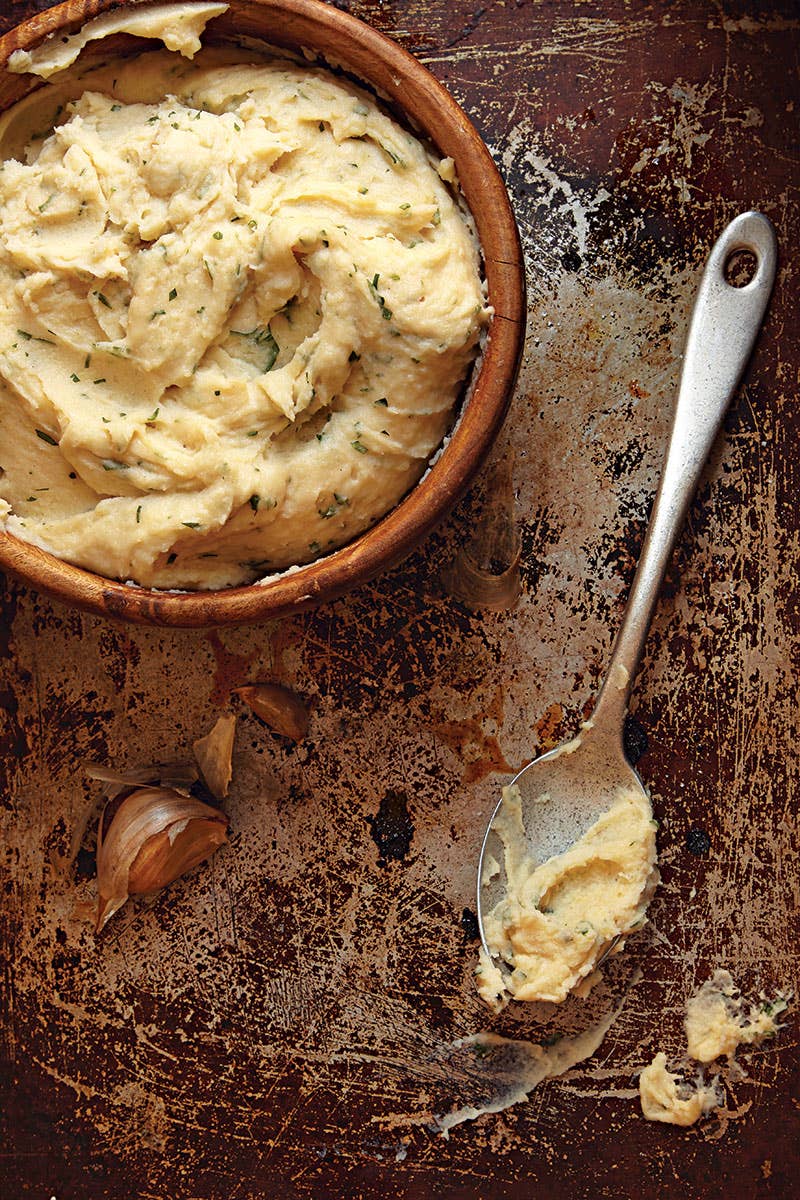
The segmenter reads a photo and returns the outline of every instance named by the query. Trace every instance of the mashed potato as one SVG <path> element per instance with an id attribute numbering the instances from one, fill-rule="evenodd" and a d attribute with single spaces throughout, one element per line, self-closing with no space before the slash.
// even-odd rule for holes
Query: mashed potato
<path id="1" fill-rule="evenodd" d="M 455 405 L 488 318 L 475 238 L 453 194 L 453 162 L 433 162 L 424 146 L 384 114 L 366 92 L 322 70 L 233 50 L 204 50 L 191 62 L 163 50 L 81 71 L 77 66 L 4 115 L 0 131 L 0 506 L 7 531 L 99 574 L 161 588 L 215 588 L 243 583 L 322 555 L 372 525 L 415 484 L 452 423 Z"/>
<path id="2" fill-rule="evenodd" d="M 615 939 L 641 927 L 657 881 L 655 829 L 650 803 L 640 790 L 622 787 L 610 808 L 566 851 L 539 864 L 530 856 L 523 822 L 519 787 L 514 783 L 503 790 L 504 803 L 492 826 L 504 845 L 507 886 L 501 899 L 484 917 L 484 933 L 493 958 L 482 949 L 476 973 L 479 995 L 497 1012 L 510 1000 L 561 1002 L 589 976 Z M 499 871 L 499 864 L 489 863 L 489 877 Z"/>
<path id="3" fill-rule="evenodd" d="M 668 1071 L 665 1053 L 659 1052 L 650 1064 L 641 1071 L 639 1082 L 640 1103 L 644 1117 L 649 1120 L 686 1127 L 694 1124 L 701 1118 L 720 1106 L 722 1099 L 721 1091 L 713 1084 L 706 1086 L 700 1078 L 689 1082 L 679 1075 Z"/>
<path id="4" fill-rule="evenodd" d="M 730 1063 L 740 1045 L 759 1044 L 766 1039 L 774 1037 L 781 1028 L 775 1018 L 789 1006 L 787 999 L 780 995 L 771 1001 L 762 996 L 758 1003 L 747 1002 L 742 996 L 729 971 L 719 968 L 687 1002 L 684 1023 L 687 1041 L 687 1057 L 705 1066 L 724 1056 Z M 724 1104 L 724 1095 L 717 1079 L 706 1085 L 701 1076 L 688 1080 L 668 1070 L 666 1055 L 660 1051 L 640 1073 L 639 1090 L 642 1113 L 648 1119 L 687 1127 Z"/>

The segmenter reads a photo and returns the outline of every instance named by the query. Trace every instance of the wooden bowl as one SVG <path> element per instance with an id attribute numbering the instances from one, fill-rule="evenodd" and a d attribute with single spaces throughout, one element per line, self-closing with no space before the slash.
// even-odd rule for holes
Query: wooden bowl
<path id="1" fill-rule="evenodd" d="M 489 300 L 495 312 L 481 362 L 476 366 L 470 395 L 447 446 L 422 480 L 378 523 L 344 547 L 293 572 L 264 583 L 207 592 L 169 593 L 119 583 L 66 563 L 12 535 L 0 532 L 0 568 L 71 606 L 137 623 L 176 627 L 207 627 L 256 622 L 290 614 L 334 598 L 399 562 L 429 534 L 463 494 L 485 456 L 504 419 L 517 369 L 524 333 L 524 270 L 516 225 L 503 182 L 479 135 L 451 96 L 423 66 L 399 46 L 360 21 L 319 0 L 231 0 L 228 12 L 209 23 L 204 42 L 224 41 L 245 35 L 296 51 L 307 48 L 372 88 L 402 122 L 431 142 L 443 156 L 452 156 L 464 195 L 474 217 L 482 249 Z M 70 0 L 27 21 L 0 38 L 0 66 L 17 48 L 30 49 L 51 33 L 71 30 L 112 6 L 113 0 Z M 6 108 L 34 88 L 31 78 L 0 71 L 0 109 Z"/>

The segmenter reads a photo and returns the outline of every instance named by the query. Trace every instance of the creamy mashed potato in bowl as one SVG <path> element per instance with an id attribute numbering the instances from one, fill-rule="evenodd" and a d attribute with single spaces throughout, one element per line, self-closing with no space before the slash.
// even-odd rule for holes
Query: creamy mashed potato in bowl
<path id="1" fill-rule="evenodd" d="M 184 43 L 171 51 L 131 39 L 92 47 L 15 108 L 9 103 L 30 87 L 30 74 L 4 73 L 0 234 L 0 495 L 5 531 L 0 537 L 1 564 L 72 603 L 134 619 L 188 625 L 264 619 L 337 594 L 402 558 L 460 496 L 502 421 L 522 337 L 522 275 L 514 220 L 490 156 L 455 104 L 418 63 L 374 31 L 324 5 L 293 3 L 172 6 L 158 29 L 160 5 L 131 9 L 147 35 Z M 14 71 L 53 70 L 53 55 L 23 26 L 0 44 Z M 304 56 L 300 62 L 252 44 L 253 37 Z M 401 122 L 359 80 L 404 109 Z M 59 39 L 49 47 L 69 57 L 70 43 Z M 209 19 L 201 52 L 192 44 Z"/>

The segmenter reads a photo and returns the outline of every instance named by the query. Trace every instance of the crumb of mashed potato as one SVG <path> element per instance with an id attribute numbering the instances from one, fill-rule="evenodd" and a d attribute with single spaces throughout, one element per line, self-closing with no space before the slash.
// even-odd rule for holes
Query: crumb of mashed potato
<path id="1" fill-rule="evenodd" d="M 484 930 L 492 959 L 482 949 L 476 975 L 479 995 L 497 1012 L 510 1000 L 560 1002 L 595 970 L 596 964 L 616 938 L 638 928 L 645 922 L 645 912 L 657 882 L 655 828 L 649 800 L 634 788 L 622 790 L 612 805 L 572 847 L 539 865 L 528 855 L 514 852 L 526 844 L 519 788 L 514 784 L 503 790 L 504 803 L 493 826 L 504 845 L 507 887 L 503 897 L 484 918 Z"/>
<path id="2" fill-rule="evenodd" d="M 10 508 L 4 528 L 68 561 L 110 577 L 164 589 L 216 588 L 246 583 L 312 560 L 345 543 L 379 519 L 416 483 L 453 422 L 455 405 L 489 319 L 474 232 L 425 147 L 386 115 L 365 91 L 323 70 L 234 50 L 204 50 L 191 63 L 164 50 L 59 77 L 0 119 L 0 439 L 6 447 L 0 497 Z"/>
<path id="3" fill-rule="evenodd" d="M 751 1003 L 743 998 L 729 971 L 719 968 L 687 1002 L 685 1024 L 689 1056 L 698 1062 L 709 1063 L 722 1056 L 732 1057 L 739 1045 L 758 1043 L 775 1035 L 779 1027 L 774 1018 L 787 1007 L 787 1001 L 782 997 L 770 1002 Z"/>
<path id="4" fill-rule="evenodd" d="M 648 1120 L 688 1127 L 720 1105 L 722 1099 L 715 1085 L 707 1086 L 699 1079 L 691 1083 L 667 1070 L 667 1061 L 664 1053 L 659 1052 L 650 1064 L 641 1071 L 639 1082 L 640 1101 L 643 1114 Z"/>

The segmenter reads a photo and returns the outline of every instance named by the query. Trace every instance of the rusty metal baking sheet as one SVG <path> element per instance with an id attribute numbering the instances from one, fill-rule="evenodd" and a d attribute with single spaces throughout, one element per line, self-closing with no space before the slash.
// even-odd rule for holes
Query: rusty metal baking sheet
<path id="1" fill-rule="evenodd" d="M 618 2 L 372 2 L 340 5 L 400 41 L 448 86 L 484 135 L 509 185 L 526 252 L 530 308 L 525 360 L 510 414 L 485 473 L 446 525 L 397 570 L 341 600 L 290 620 L 218 633 L 134 629 L 73 613 L 7 580 L 0 628 L 3 759 L 3 1196 L 75 1198 L 446 1197 L 791 1197 L 799 1179 L 797 1005 L 776 1039 L 740 1053 L 741 1072 L 726 1072 L 724 1112 L 688 1131 L 644 1122 L 637 1102 L 637 1074 L 659 1048 L 679 1059 L 685 998 L 718 966 L 728 967 L 748 994 L 797 989 L 800 935 L 797 809 L 800 645 L 798 473 L 798 20 L 792 3 Z M 514 1008 L 494 1019 L 475 994 L 474 870 L 483 830 L 501 784 L 533 754 L 573 732 L 593 703 L 635 564 L 668 430 L 693 291 L 711 241 L 730 216 L 756 206 L 777 225 L 782 255 L 776 293 L 754 358 L 706 471 L 656 616 L 633 702 L 630 739 L 657 810 L 662 879 L 647 928 L 631 942 L 593 1001 L 569 1001 L 568 1018 L 581 1028 L 604 1003 L 622 1006 L 598 1053 L 512 1107 L 439 1134 L 432 1118 L 464 1103 L 485 1103 L 497 1081 L 482 1079 L 452 1047 L 479 1029 L 540 1042 L 549 1026 Z M 229 843 L 211 862 L 151 901 L 129 904 L 98 938 L 92 931 L 98 788 L 81 773 L 86 759 L 130 767 L 182 753 L 228 709 L 239 713 Z M 521 599 L 510 612 L 473 612 L 451 592 L 447 567 L 500 494 L 522 542 Z M 297 746 L 273 735 L 230 694 L 232 686 L 271 678 L 298 691 L 312 707 L 309 737 Z M 2 5 L 4 31 L 38 6 L 23 2 Z"/>

